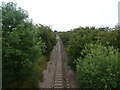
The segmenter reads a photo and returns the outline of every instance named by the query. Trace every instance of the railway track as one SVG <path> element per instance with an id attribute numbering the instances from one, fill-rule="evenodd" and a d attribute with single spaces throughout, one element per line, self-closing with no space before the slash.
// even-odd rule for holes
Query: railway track
<path id="1" fill-rule="evenodd" d="M 68 60 L 67 55 L 65 51 L 64 46 L 62 43 L 61 39 L 57 36 L 57 43 L 54 47 L 52 51 L 50 56 L 50 60 L 47 64 L 47 67 L 45 71 L 44 69 L 43 75 L 44 73 L 43 81 L 44 82 L 40 83 L 40 87 L 43 88 L 75 88 L 75 80 L 74 76 L 76 75 L 73 75 L 73 71 L 72 73 L 68 67 L 67 60 Z"/>
<path id="2" fill-rule="evenodd" d="M 53 83 L 53 88 L 70 88 L 68 77 L 66 71 L 67 73 L 67 70 L 66 65 L 67 67 L 66 62 L 63 58 L 62 55 L 62 46 L 61 48 L 62 44 L 62 43 L 59 37 L 57 37 L 58 41 L 57 45 L 58 43 L 57 48 L 57 59 L 55 63 L 55 69 L 54 74 L 53 78 L 54 76 Z"/>

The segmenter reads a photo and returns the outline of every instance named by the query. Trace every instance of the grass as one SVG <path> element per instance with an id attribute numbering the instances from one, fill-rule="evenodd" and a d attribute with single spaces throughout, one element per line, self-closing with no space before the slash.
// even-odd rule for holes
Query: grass
<path id="1" fill-rule="evenodd" d="M 43 81 L 43 72 L 46 68 L 47 66 L 47 62 L 49 57 L 47 56 L 41 56 L 43 57 L 39 58 L 35 64 L 35 68 L 37 69 L 39 73 L 38 80 L 39 81 L 39 80 L 42 81 Z M 38 82 L 38 83 L 39 83 L 39 82 Z"/>
<path id="2" fill-rule="evenodd" d="M 47 64 L 48 57 L 46 56 L 42 56 L 44 57 L 39 58 L 36 63 L 36 68 L 41 71 L 42 71 L 46 68 Z"/>

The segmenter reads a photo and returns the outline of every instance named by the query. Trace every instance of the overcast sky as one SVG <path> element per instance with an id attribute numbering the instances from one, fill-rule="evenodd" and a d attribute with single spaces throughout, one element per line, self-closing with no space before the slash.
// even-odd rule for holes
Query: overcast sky
<path id="1" fill-rule="evenodd" d="M 111 27 L 115 26 L 118 22 L 118 1 L 120 1 L 120 0 L 1 0 L 6 2 L 11 1 L 16 1 L 19 7 L 20 7 L 28 11 L 29 15 L 29 16 L 33 21 L 33 22 L 42 24 L 49 25 L 51 26 L 53 30 L 64 31 L 65 31 L 81 26 L 94 26 L 99 27 L 103 25 L 103 26 L 107 26 Z"/>

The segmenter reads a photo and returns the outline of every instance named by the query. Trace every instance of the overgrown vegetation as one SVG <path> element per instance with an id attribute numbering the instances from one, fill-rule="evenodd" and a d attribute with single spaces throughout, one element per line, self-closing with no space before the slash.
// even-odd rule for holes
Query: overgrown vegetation
<path id="1" fill-rule="evenodd" d="M 2 29 L 3 52 L 2 56 L 3 60 L 3 71 L 3 78 L 2 80 L 3 84 L 3 88 L 33 88 L 38 87 L 38 80 L 41 79 L 42 79 L 42 72 L 46 65 L 47 59 L 49 59 L 44 57 L 48 57 L 49 54 L 56 42 L 56 39 L 55 34 L 54 34 L 49 26 L 41 25 L 42 24 L 37 25 L 33 24 L 31 20 L 28 19 L 28 12 L 18 7 L 16 3 L 8 2 L 10 3 L 4 3 L 3 1 L 2 6 L 2 19 L 3 27 L 2 25 L 3 31 Z"/>
<path id="2" fill-rule="evenodd" d="M 87 44 L 85 48 L 81 53 L 84 55 L 85 52 L 86 54 L 85 58 L 82 59 L 81 57 L 77 59 L 77 64 L 76 64 L 77 69 L 77 73 L 78 87 L 81 88 L 105 88 L 109 89 L 113 88 L 117 88 L 119 84 L 118 75 L 120 75 L 120 73 L 118 67 L 118 57 L 119 55 L 118 50 L 117 50 L 110 46 L 106 46 L 108 47 L 102 45 L 96 44 Z"/>
<path id="3" fill-rule="evenodd" d="M 17 4 L 12 2 L 8 3 L 3 2 L 2 5 L 2 37 L 3 45 L 2 49 L 3 49 L 2 53 L 3 63 L 3 73 L 2 82 L 3 88 L 35 88 L 39 87 L 39 80 L 43 81 L 42 80 L 42 72 L 46 67 L 46 62 L 47 62 L 49 58 L 48 58 L 51 51 L 56 43 L 56 40 L 55 33 L 53 33 L 50 27 L 40 24 L 33 24 L 32 20 L 28 19 L 28 15 L 27 11 L 26 11 L 21 8 L 17 7 Z M 92 27 L 82 27 L 76 28 L 70 31 L 64 32 L 59 32 L 59 34 L 65 46 L 68 53 L 69 59 L 68 64 L 76 71 L 77 75 L 77 81 L 78 85 L 76 85 L 80 88 L 105 88 L 109 89 L 116 88 L 120 88 L 120 79 L 119 81 L 120 73 L 120 62 L 119 58 L 120 52 L 120 27 L 116 26 L 113 30 L 107 27 L 98 28 Z"/>
<path id="4" fill-rule="evenodd" d="M 120 34 L 119 27 L 116 26 L 113 30 L 107 27 L 98 28 L 92 27 L 82 27 L 76 28 L 70 31 L 66 32 L 59 32 L 59 33 L 64 44 L 68 53 L 69 58 L 68 62 L 71 67 L 76 71 L 77 75 L 77 79 L 78 87 L 81 88 L 106 88 L 110 89 L 112 88 L 116 88 L 120 87 L 120 83 L 119 79 L 120 73 L 119 63 L 120 63 L 119 59 L 120 51 Z"/>

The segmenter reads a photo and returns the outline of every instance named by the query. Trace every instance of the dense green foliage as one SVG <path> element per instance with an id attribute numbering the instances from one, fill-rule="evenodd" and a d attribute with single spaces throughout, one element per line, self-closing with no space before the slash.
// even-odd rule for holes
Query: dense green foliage
<path id="1" fill-rule="evenodd" d="M 3 52 L 2 56 L 3 60 L 3 88 L 17 88 L 23 88 L 38 87 L 38 81 L 41 75 L 43 69 L 38 69 L 44 67 L 42 64 L 36 64 L 40 62 L 44 62 L 43 64 L 45 65 L 45 63 L 48 60 L 44 61 L 44 60 L 40 58 L 44 57 L 44 55 L 48 55 L 52 49 L 56 42 L 54 33 L 52 31 L 48 26 L 40 25 L 34 25 L 31 20 L 27 20 L 28 16 L 27 12 L 22 9 L 17 7 L 15 3 L 9 2 L 11 3 L 2 3 L 2 14 L 3 32 L 2 30 L 3 38 L 2 36 L 3 44 Z M 50 50 L 49 48 L 50 46 Z M 43 35 L 45 36 L 42 36 Z"/>
<path id="2" fill-rule="evenodd" d="M 120 74 L 118 67 L 118 57 L 120 54 L 117 50 L 112 47 L 109 46 L 107 47 L 97 44 L 90 44 L 86 45 L 85 49 L 81 52 L 82 54 L 86 53 L 86 55 L 84 59 L 81 58 L 81 57 L 77 59 L 77 73 L 78 87 L 81 88 L 109 88 L 107 89 L 114 88 L 118 88 L 118 85 L 120 85 L 118 77 Z"/>
<path id="3" fill-rule="evenodd" d="M 97 42 L 97 41 L 99 38 L 98 33 L 99 31 L 92 27 L 93 28 L 85 27 L 87 28 L 79 27 L 81 28 L 77 28 L 71 31 L 67 32 L 65 36 L 61 36 L 61 38 L 63 41 L 64 44 L 65 42 L 67 49 L 69 58 L 69 62 L 68 62 L 73 68 L 75 70 L 76 65 L 74 61 L 76 59 L 80 56 L 81 56 L 81 53 L 80 53 L 83 48 L 84 50 L 84 45 L 87 43 L 93 43 Z M 67 37 L 63 39 L 62 37 Z"/>
<path id="4" fill-rule="evenodd" d="M 45 54 L 51 53 L 50 52 L 53 48 L 53 47 L 56 43 L 56 41 L 55 34 L 52 32 L 50 27 L 41 25 L 37 25 L 38 29 L 39 31 L 40 29 L 39 35 L 42 39 L 43 42 L 45 42 L 46 49 L 45 50 Z"/>
<path id="5" fill-rule="evenodd" d="M 109 46 L 114 46 L 115 48 L 119 48 L 120 41 L 119 38 L 120 38 L 118 34 L 119 34 L 119 30 L 112 30 L 114 31 L 104 28 L 100 28 L 96 29 L 95 27 L 82 27 L 74 29 L 72 31 L 64 32 L 60 32 L 60 35 L 63 42 L 68 52 L 69 59 L 69 63 L 73 68 L 74 70 L 76 65 L 74 61 L 75 60 L 79 57 L 81 57 L 79 56 L 83 57 L 86 55 L 81 55 L 81 50 L 85 49 L 84 48 L 85 43 L 86 44 L 97 43 L 101 43 L 103 45 L 108 45 L 109 42 Z"/>
<path id="6" fill-rule="evenodd" d="M 79 27 L 67 32 L 59 32 L 59 33 L 64 44 L 68 53 L 69 61 L 68 59 L 68 64 L 76 71 L 77 75 L 78 87 L 83 88 L 115 88 L 119 87 L 120 82 L 117 80 L 119 75 L 120 75 L 119 66 L 119 56 L 118 58 L 120 51 L 119 53 L 120 47 L 120 32 L 117 27 L 114 30 L 110 29 L 107 27 L 98 28 L 92 27 Z"/>

